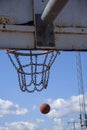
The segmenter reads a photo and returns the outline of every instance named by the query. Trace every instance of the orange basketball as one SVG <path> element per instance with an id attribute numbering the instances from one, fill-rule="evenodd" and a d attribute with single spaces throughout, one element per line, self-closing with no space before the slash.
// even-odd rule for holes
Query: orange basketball
<path id="1" fill-rule="evenodd" d="M 46 114 L 48 114 L 50 110 L 50 105 L 46 103 L 43 103 L 40 107 L 40 109 L 41 113 Z"/>

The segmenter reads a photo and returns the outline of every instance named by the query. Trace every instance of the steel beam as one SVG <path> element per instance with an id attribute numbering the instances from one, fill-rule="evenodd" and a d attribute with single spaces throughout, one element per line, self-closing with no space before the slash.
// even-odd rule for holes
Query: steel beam
<path id="1" fill-rule="evenodd" d="M 48 1 L 47 5 L 44 10 L 41 17 L 41 20 L 45 22 L 45 24 L 49 24 L 49 23 L 53 22 L 53 21 L 60 12 L 64 7 L 65 5 L 69 0 L 49 0 L 49 3 Z"/>
<path id="2" fill-rule="evenodd" d="M 35 44 L 35 38 L 34 40 L 35 36 L 35 27 L 33 26 L 27 26 L 11 25 L 0 25 L 0 49 L 3 49 L 1 50 L 6 49 L 26 49 L 26 50 L 30 49 L 34 49 L 36 47 Z"/>

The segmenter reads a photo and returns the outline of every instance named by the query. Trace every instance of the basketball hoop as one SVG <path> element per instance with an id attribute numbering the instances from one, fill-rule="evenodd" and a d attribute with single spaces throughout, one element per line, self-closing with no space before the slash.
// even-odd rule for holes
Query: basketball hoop
<path id="1" fill-rule="evenodd" d="M 16 50 L 7 50 L 7 53 L 10 60 L 17 72 L 18 76 L 18 80 L 20 88 L 23 92 L 25 91 L 30 92 L 34 92 L 35 90 L 39 91 L 43 91 L 42 90 L 47 88 L 50 72 L 50 69 L 57 56 L 59 53 L 58 51 L 48 50 L 50 51 L 36 50 L 30 50 L 26 51 L 18 50 L 14 51 Z"/>

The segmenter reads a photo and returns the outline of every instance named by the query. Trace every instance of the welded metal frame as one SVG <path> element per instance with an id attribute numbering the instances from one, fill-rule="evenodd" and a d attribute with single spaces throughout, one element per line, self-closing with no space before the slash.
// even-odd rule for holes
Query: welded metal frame
<path id="1" fill-rule="evenodd" d="M 58 12 L 57 11 L 58 15 L 55 20 L 51 19 L 53 20 L 51 27 L 49 29 L 49 22 L 46 23 L 46 28 L 44 33 L 43 32 L 43 27 L 42 25 L 42 29 L 38 27 L 38 24 L 36 24 L 36 18 L 31 19 L 34 20 L 34 24 L 30 25 L 16 25 L 12 24 L 8 25 L 10 23 L 5 24 L 1 24 L 0 22 L 0 49 L 51 49 L 63 51 L 87 51 L 87 21 L 86 14 L 87 10 L 86 5 L 87 5 L 87 1 L 83 0 L 84 1 L 73 0 L 69 0 L 63 8 L 60 9 L 62 10 Z M 48 2 L 50 1 L 46 0 L 43 3 L 41 0 L 37 0 L 40 2 L 38 3 L 37 4 L 36 0 L 32 1 L 35 3 L 33 9 L 34 9 L 32 13 L 33 16 L 37 14 L 41 14 L 40 15 L 44 14 L 45 8 L 43 8 L 44 7 L 49 4 Z M 43 34 L 45 34 L 46 32 L 46 38 L 44 38 L 44 35 L 41 38 L 41 30 Z M 44 21 L 42 18 L 40 19 L 43 21 Z M 36 30 L 41 29 L 38 31 Z M 59 1 L 61 0 L 56 0 Z M 42 4 L 43 6 L 42 8 Z M 43 13 L 42 11 L 43 9 Z"/>

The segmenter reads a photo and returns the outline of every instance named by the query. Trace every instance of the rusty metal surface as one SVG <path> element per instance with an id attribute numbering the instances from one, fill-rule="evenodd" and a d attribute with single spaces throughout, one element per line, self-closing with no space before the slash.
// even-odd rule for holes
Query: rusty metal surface
<path id="1" fill-rule="evenodd" d="M 9 17 L 5 16 L 0 16 L 0 24 L 3 24 L 1 23 L 6 24 L 10 24 L 10 20 Z"/>
<path id="2" fill-rule="evenodd" d="M 33 5 L 33 0 L 1 0 L 0 3 L 0 24 L 19 24 L 26 23 L 30 21 L 34 20 L 34 16 Z"/>
<path id="3" fill-rule="evenodd" d="M 35 14 L 39 14 L 41 15 L 45 8 L 48 1 L 49 0 L 14 0 L 1 0 L 0 3 L 0 49 L 6 49 L 10 48 L 19 49 L 49 49 L 66 50 L 70 50 L 77 51 L 75 50 L 87 51 L 87 9 L 86 4 L 87 6 L 87 0 L 69 0 L 67 4 L 64 7 L 58 15 L 53 23 L 54 25 L 54 29 L 55 43 L 54 41 L 55 46 L 52 48 L 48 47 L 44 47 L 36 46 L 36 29 L 35 25 L 31 26 L 17 25 L 17 26 L 12 24 L 18 24 L 25 23 L 29 21 L 35 20 L 34 16 Z"/>
<path id="4" fill-rule="evenodd" d="M 35 36 L 35 30 L 34 26 L 24 26 L 10 25 L 0 25 L 0 49 L 28 49 L 32 48 L 31 49 L 35 48 L 35 40 L 34 42 Z"/>
<path id="5" fill-rule="evenodd" d="M 63 51 L 75 51 L 79 50 L 83 51 L 87 51 L 87 16 L 86 18 L 87 13 L 87 9 L 86 4 L 87 6 L 87 0 L 69 0 L 61 12 L 59 13 L 54 22 L 54 26 L 55 30 L 54 28 L 55 42 L 55 47 L 52 49 L 57 49 Z M 45 6 L 43 5 L 44 8 L 41 8 L 39 4 L 38 5 L 39 9 L 36 8 L 36 12 L 41 13 L 41 11 L 44 12 L 41 10 L 44 10 Z M 43 4 L 47 4 L 45 3 L 43 2 Z M 50 49 L 48 48 L 47 48 L 45 49 Z"/>
<path id="6" fill-rule="evenodd" d="M 69 27 L 73 27 L 78 26 L 83 27 L 87 27 L 87 16 L 86 18 L 87 13 L 87 9 L 86 4 L 87 6 L 87 0 L 69 0 L 65 6 L 64 5 L 63 11 L 62 9 L 56 18 L 54 23 L 56 27 L 57 26 L 60 26 L 65 27 L 63 26 Z M 44 1 L 40 0 L 34 0 L 34 6 L 35 14 L 42 14 L 49 0 L 42 0 Z"/>
<path id="7" fill-rule="evenodd" d="M 76 28 L 78 27 L 71 28 L 73 27 L 69 28 L 71 27 L 63 27 L 59 28 L 61 27 L 56 27 L 55 30 L 55 48 L 60 50 L 63 51 L 87 51 L 87 28 L 78 28 L 80 27 Z"/>
<path id="8" fill-rule="evenodd" d="M 69 0 L 69 2 L 68 2 L 60 13 L 55 20 L 55 26 L 66 27 L 87 27 L 87 16 L 86 18 L 87 13 L 87 9 L 86 4 L 87 6 L 87 0 Z"/>
<path id="9" fill-rule="evenodd" d="M 41 15 L 37 15 L 35 16 L 36 20 L 36 24 L 35 22 L 36 28 L 36 35 L 37 47 L 44 47 L 42 46 L 47 47 L 51 47 L 52 49 L 55 45 L 54 42 L 55 44 L 54 39 L 55 39 L 54 36 L 54 29 L 53 31 L 54 28 L 52 23 L 50 26 L 44 24 L 44 23 L 41 19 Z"/>

